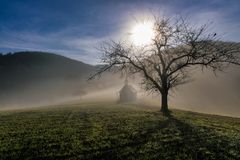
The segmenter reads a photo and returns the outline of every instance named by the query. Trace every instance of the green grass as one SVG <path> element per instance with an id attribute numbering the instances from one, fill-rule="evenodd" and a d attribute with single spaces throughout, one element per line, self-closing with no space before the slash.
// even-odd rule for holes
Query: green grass
<path id="1" fill-rule="evenodd" d="M 124 159 L 179 159 L 183 160 L 188 159 L 240 159 L 240 119 L 227 117 L 210 115 L 174 110 L 171 117 L 164 117 L 156 108 L 132 104 L 127 105 L 113 104 L 105 104 L 85 104 L 60 106 L 45 108 L 20 110 L 16 111 L 0 111 L 0 159 Z"/>

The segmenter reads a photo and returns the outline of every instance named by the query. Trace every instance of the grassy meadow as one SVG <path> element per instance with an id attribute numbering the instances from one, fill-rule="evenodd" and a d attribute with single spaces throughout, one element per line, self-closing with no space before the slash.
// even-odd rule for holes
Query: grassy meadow
<path id="1" fill-rule="evenodd" d="M 168 117 L 163 116 L 159 111 L 159 108 L 135 104 L 90 103 L 88 104 L 72 104 L 31 109 L 27 109 L 6 111 L 0 111 L 0 159 L 63 159 L 118 159 L 122 160 L 129 159 L 169 159 L 173 160 L 202 159 L 214 159 L 219 160 L 224 159 L 240 159 L 240 119 L 221 116 L 203 114 L 177 110 L 173 110 L 172 115 Z"/>

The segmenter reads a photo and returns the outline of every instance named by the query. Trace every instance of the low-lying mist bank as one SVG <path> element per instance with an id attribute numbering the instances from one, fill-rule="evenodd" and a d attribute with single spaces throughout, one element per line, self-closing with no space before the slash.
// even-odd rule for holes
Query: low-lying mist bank
<path id="1" fill-rule="evenodd" d="M 49 53 L 37 52 L 18 52 L 12 54 L 0 55 L 0 108 L 25 107 L 29 107 L 47 105 L 55 104 L 78 99 L 84 95 L 89 94 L 93 90 L 97 90 L 112 86 L 118 82 L 119 77 L 113 76 L 108 73 L 103 75 L 101 79 L 96 79 L 92 81 L 87 81 L 91 74 L 95 73 L 97 67 L 74 60 L 58 55 Z"/>
<path id="2" fill-rule="evenodd" d="M 179 87 L 172 91 L 169 96 L 169 104 L 170 108 L 182 109 L 187 110 L 206 113 L 215 114 L 225 115 L 229 116 L 240 117 L 240 87 L 239 83 L 240 77 L 239 71 L 237 67 L 230 67 L 226 72 L 218 73 L 216 77 L 211 71 L 205 72 L 200 71 L 202 70 L 195 70 L 194 73 L 193 80 L 189 83 Z M 117 102 L 119 98 L 119 91 L 124 84 L 124 78 L 121 78 L 115 86 L 91 92 L 83 96 L 78 102 L 86 101 L 87 102 L 99 102 L 110 101 Z M 161 102 L 160 95 L 156 94 L 150 94 L 144 91 L 136 82 L 139 79 L 135 77 L 135 79 L 130 80 L 130 84 L 137 90 L 139 102 L 149 106 L 160 107 Z"/>
<path id="3" fill-rule="evenodd" d="M 69 103 L 73 103 L 112 102 L 117 102 L 119 97 L 119 92 L 124 84 L 125 78 L 118 74 L 105 73 L 102 76 L 90 81 L 87 80 L 90 75 L 96 71 L 97 67 L 93 66 L 61 56 L 45 53 L 23 53 L 0 56 L 0 71 L 1 75 L 0 80 L 0 109 L 8 109 L 45 106 Z M 225 73 L 218 73 L 216 77 L 210 71 L 206 72 L 199 70 L 195 70 L 191 73 L 193 76 L 193 81 L 177 88 L 170 93 L 169 98 L 169 106 L 173 108 L 183 109 L 214 114 L 219 114 L 233 116 L 240 116 L 240 68 L 231 66 Z M 152 95 L 142 90 L 139 84 L 141 77 L 136 76 L 133 78 L 129 79 L 129 83 L 134 86 L 137 91 L 139 101 L 147 105 L 153 105 L 160 108 L 160 96 L 156 94 Z"/>

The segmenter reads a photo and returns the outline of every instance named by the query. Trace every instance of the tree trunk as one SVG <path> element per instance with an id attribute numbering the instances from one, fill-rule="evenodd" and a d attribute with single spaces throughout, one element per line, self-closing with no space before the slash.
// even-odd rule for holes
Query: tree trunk
<path id="1" fill-rule="evenodd" d="M 162 97 L 161 98 L 161 112 L 166 113 L 168 113 L 169 112 L 168 107 L 168 93 L 166 92 L 161 93 Z"/>

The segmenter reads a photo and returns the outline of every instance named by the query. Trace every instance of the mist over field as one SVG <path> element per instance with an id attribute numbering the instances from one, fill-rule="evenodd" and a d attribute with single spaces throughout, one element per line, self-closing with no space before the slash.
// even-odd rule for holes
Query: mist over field
<path id="1" fill-rule="evenodd" d="M 170 108 L 184 109 L 187 110 L 207 113 L 214 114 L 218 114 L 232 116 L 240 117 L 240 87 L 239 83 L 240 77 L 240 73 L 237 67 L 232 66 L 225 72 L 220 72 L 215 75 L 211 71 L 203 72 L 200 70 L 195 71 L 193 76 L 192 81 L 182 86 L 178 87 L 172 91 L 169 98 L 169 102 Z M 124 77 L 115 84 L 115 87 L 110 87 L 106 89 L 91 92 L 85 96 L 83 98 L 99 101 L 106 100 L 113 101 L 111 100 L 118 101 L 118 92 L 124 84 Z M 135 77 L 134 79 L 130 80 L 130 84 L 136 88 L 138 92 L 138 98 L 141 103 L 150 104 L 160 108 L 161 97 L 157 94 L 148 93 L 142 89 L 139 83 L 135 83 L 140 79 Z"/>
<path id="2" fill-rule="evenodd" d="M 230 67 L 225 73 L 223 72 L 217 73 L 216 77 L 211 71 L 205 72 L 199 71 L 194 74 L 192 82 L 184 85 L 176 89 L 175 93 L 170 96 L 170 100 L 173 106 L 179 107 L 179 108 L 208 113 L 217 114 L 240 116 L 240 87 L 239 83 L 240 73 L 237 66 L 234 67 Z"/>
<path id="3" fill-rule="evenodd" d="M 112 87 L 118 83 L 119 77 L 108 73 L 103 75 L 100 79 L 96 79 L 88 82 L 88 78 L 97 70 L 97 67 L 54 54 L 39 52 L 18 52 L 20 53 L 9 54 L 0 56 L 0 71 L 1 75 L 0 80 L 0 85 L 1 89 L 0 96 L 0 100 L 1 108 L 22 107 L 30 107 L 57 104 L 78 99 L 82 97 L 83 95 L 92 94 L 91 92 L 104 89 L 105 88 Z"/>
<path id="4" fill-rule="evenodd" d="M 7 109 L 44 106 L 64 103 L 95 102 L 102 102 L 106 101 L 117 102 L 119 98 L 119 90 L 124 86 L 125 76 L 118 73 L 104 73 L 103 75 L 92 80 L 88 80 L 91 74 L 95 73 L 100 66 L 89 65 L 75 60 L 53 54 L 37 52 L 24 52 L 1 56 L 1 66 L 0 70 L 1 74 L 1 86 L 0 99 L 1 109 Z M 240 77 L 240 73 L 235 65 L 224 72 L 220 72 L 215 76 L 211 71 L 203 72 L 200 69 L 192 71 L 193 77 L 191 82 L 177 88 L 170 93 L 170 107 L 208 113 L 235 116 L 240 116 L 240 87 L 239 83 Z M 160 108 L 160 95 L 145 92 L 140 85 L 141 76 L 139 76 L 129 77 L 129 83 L 138 91 L 138 100 L 142 103 L 150 103 Z"/>
<path id="5" fill-rule="evenodd" d="M 119 99 L 119 91 L 124 86 L 125 77 L 119 74 L 105 73 L 99 78 L 97 76 L 94 80 L 88 81 L 89 76 L 97 71 L 101 65 L 99 65 L 102 52 L 97 49 L 101 43 L 110 39 L 114 41 L 125 40 L 135 45 L 143 45 L 148 43 L 154 35 L 153 30 L 153 16 L 177 18 L 179 16 L 185 17 L 195 30 L 203 25 L 208 26 L 208 32 L 212 34 L 223 46 L 227 46 L 233 43 L 239 44 L 239 6 L 237 1 L 226 2 L 221 0 L 192 2 L 187 0 L 183 1 L 164 1 L 160 0 L 142 1 L 87 1 L 81 2 L 74 0 L 70 3 L 63 0 L 59 1 L 32 1 L 24 0 L 23 2 L 13 1 L 14 2 L 1 1 L 0 28 L 0 53 L 0 109 L 18 108 L 44 106 L 71 102 L 116 101 Z M 169 102 L 170 108 L 180 108 L 195 111 L 236 116 L 240 116 L 240 76 L 239 67 L 235 66 L 231 66 L 225 73 L 217 73 L 217 78 L 209 71 L 203 73 L 200 69 L 192 72 L 193 77 L 193 81 L 189 83 L 178 87 L 171 91 L 169 97 Z M 136 76 L 128 82 L 137 89 L 138 99 L 143 103 L 150 101 L 160 108 L 160 95 L 152 94 L 144 91 L 139 84 L 141 81 L 141 77 Z M 10 52 L 15 54 L 8 54 Z"/>

